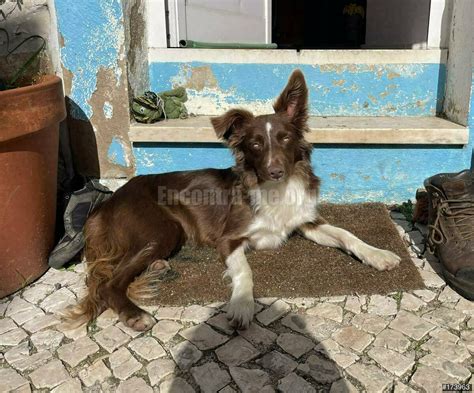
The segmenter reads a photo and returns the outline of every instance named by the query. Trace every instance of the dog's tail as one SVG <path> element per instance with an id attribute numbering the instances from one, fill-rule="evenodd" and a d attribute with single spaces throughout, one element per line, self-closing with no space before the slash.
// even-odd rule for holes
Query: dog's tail
<path id="1" fill-rule="evenodd" d="M 84 256 L 87 262 L 87 295 L 76 305 L 66 310 L 63 316 L 71 327 L 78 326 L 88 322 L 96 317 L 105 310 L 107 306 L 99 294 L 99 288 L 113 277 L 115 268 L 123 258 L 126 252 L 108 231 L 108 227 L 103 221 L 100 214 L 93 214 L 87 221 L 84 228 L 85 244 Z"/>

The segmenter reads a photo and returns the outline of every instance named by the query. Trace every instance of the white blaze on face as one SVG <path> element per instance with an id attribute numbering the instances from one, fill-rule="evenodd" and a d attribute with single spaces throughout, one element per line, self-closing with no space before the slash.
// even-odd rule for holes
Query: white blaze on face
<path id="1" fill-rule="evenodd" d="M 266 130 L 269 146 L 269 155 L 267 167 L 271 165 L 272 153 L 271 137 L 270 133 L 272 129 L 272 126 L 270 122 L 266 122 L 266 126 L 265 124 Z"/>

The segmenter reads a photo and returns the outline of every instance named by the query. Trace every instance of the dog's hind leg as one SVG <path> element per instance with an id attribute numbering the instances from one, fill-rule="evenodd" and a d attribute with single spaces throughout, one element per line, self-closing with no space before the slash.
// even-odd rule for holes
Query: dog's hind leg
<path id="1" fill-rule="evenodd" d="M 362 261 L 363 263 L 373 267 L 378 270 L 390 270 L 399 265 L 401 258 L 391 251 L 379 249 L 364 242 L 348 231 L 325 223 L 307 223 L 300 227 L 300 230 L 306 238 L 313 241 L 318 244 L 325 246 L 339 248 L 350 254 L 352 254 Z"/>

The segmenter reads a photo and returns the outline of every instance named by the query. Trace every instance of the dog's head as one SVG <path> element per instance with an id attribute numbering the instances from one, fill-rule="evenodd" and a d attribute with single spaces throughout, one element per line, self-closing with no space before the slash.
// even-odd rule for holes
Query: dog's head
<path id="1" fill-rule="evenodd" d="M 237 160 L 237 165 L 246 170 L 251 170 L 256 174 L 258 182 L 275 181 L 282 181 L 292 175 L 298 162 L 309 160 L 311 147 L 304 139 L 304 133 L 308 130 L 307 123 L 307 110 L 308 92 L 304 77 L 300 70 L 295 70 L 290 77 L 287 85 L 273 105 L 275 113 L 270 115 L 255 116 L 249 111 L 242 109 L 233 109 L 220 116 L 211 119 L 213 126 L 218 137 L 222 140 L 233 150 Z"/>

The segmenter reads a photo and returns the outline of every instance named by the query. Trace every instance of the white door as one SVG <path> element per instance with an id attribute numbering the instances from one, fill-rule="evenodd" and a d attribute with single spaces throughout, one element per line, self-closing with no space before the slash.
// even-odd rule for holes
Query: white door
<path id="1" fill-rule="evenodd" d="M 168 0 L 169 20 L 170 47 L 179 47 L 179 40 L 186 39 L 190 40 L 220 43 L 238 42 L 243 43 L 271 43 L 271 0 Z"/>

